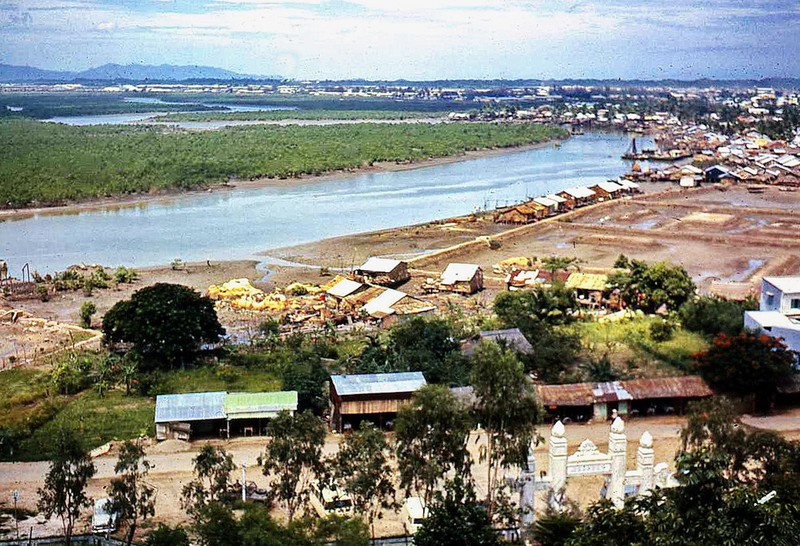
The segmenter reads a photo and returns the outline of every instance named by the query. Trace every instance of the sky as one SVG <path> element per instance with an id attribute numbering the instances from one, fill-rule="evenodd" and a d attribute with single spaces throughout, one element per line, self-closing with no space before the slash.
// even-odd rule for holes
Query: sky
<path id="1" fill-rule="evenodd" d="M 800 0 L 524 0 L 213 0 L 0 0 L 0 63 L 64 70 L 81 70 L 107 63 L 190 64 L 214 66 L 244 73 L 302 79 L 341 79 L 574 78 L 662 79 L 800 77 Z"/>

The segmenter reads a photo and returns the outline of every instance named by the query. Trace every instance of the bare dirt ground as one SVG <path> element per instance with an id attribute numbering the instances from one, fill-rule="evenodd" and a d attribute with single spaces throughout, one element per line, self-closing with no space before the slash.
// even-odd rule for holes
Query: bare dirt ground
<path id="1" fill-rule="evenodd" d="M 191 479 L 192 459 L 205 442 L 199 441 L 188 443 L 175 440 L 170 440 L 157 444 L 151 444 L 147 449 L 147 457 L 154 465 L 148 480 L 157 489 L 155 522 L 186 523 L 187 517 L 179 502 L 182 487 Z M 628 441 L 628 469 L 634 468 L 638 439 L 647 430 L 654 437 L 655 463 L 666 462 L 674 469 L 673 459 L 680 445 L 679 433 L 684 421 L 680 416 L 632 419 L 625 425 Z M 42 484 L 49 465 L 45 462 L 0 463 L 0 491 L 20 490 L 21 494 L 20 507 L 35 509 L 36 491 Z M 232 454 L 238 469 L 242 463 L 248 464 L 247 477 L 262 486 L 267 484 L 256 465 L 256 460 L 263 451 L 266 440 L 257 436 L 226 441 L 216 440 L 211 443 L 225 447 Z M 755 427 L 772 430 L 791 438 L 800 437 L 800 408 L 768 417 L 745 417 L 745 422 Z M 602 423 L 568 425 L 565 432 L 571 454 L 585 438 L 592 440 L 601 451 L 607 451 L 609 424 Z M 569 480 L 567 490 L 568 497 L 583 507 L 598 499 L 602 481 L 602 477 L 586 477 Z M 105 497 L 104 489 L 114 475 L 113 468 L 116 461 L 113 449 L 110 454 L 96 458 L 97 475 L 91 482 L 88 493 L 95 498 Z M 58 532 L 58 522 L 35 517 L 22 522 L 20 528 L 26 535 L 32 527 L 34 537 Z M 384 536 L 403 534 L 401 519 L 397 512 L 388 512 L 377 524 L 378 534 Z M 550 428 L 542 426 L 538 432 L 546 440 L 535 448 L 537 470 L 547 470 L 547 440 Z M 487 466 L 477 461 L 473 469 L 479 491 L 485 490 Z M 476 461 L 485 438 L 475 432 L 470 440 L 470 449 Z M 342 435 L 329 434 L 323 452 L 333 454 L 337 449 Z M 278 507 L 273 513 L 280 518 L 286 516 Z M 88 510 L 81 524 L 88 524 L 90 512 Z M 233 477 L 238 480 L 241 472 L 237 470 Z M 536 501 L 543 507 L 543 499 Z"/>
<path id="2" fill-rule="evenodd" d="M 412 265 L 433 273 L 440 271 L 450 262 L 479 263 L 491 280 L 492 265 L 512 256 L 540 257 L 553 255 L 578 257 L 590 268 L 610 268 L 619 254 L 649 262 L 664 260 L 684 266 L 699 285 L 701 292 L 707 291 L 713 282 L 748 282 L 757 289 L 762 275 L 792 274 L 800 271 L 800 194 L 768 189 L 764 194 L 751 194 L 743 187 L 733 187 L 724 192 L 709 188 L 681 191 L 673 187 L 661 192 L 599 204 L 518 229 L 514 234 L 499 235 L 508 226 L 499 226 L 482 217 L 471 221 L 430 224 L 336 238 L 298 246 L 267 251 L 269 255 L 317 266 L 346 267 L 371 255 L 411 258 Z M 493 250 L 486 245 L 468 245 L 461 251 L 449 253 L 440 259 L 419 255 L 474 240 L 478 236 L 491 236 L 501 241 L 501 248 Z M 300 271 L 282 270 L 269 279 L 277 284 L 289 276 L 296 277 Z"/>

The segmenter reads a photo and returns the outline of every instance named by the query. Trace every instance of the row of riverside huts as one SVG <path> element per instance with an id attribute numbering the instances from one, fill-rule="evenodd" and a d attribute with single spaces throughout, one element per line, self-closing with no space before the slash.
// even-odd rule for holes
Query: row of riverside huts
<path id="1" fill-rule="evenodd" d="M 542 197 L 538 197 L 518 205 L 500 210 L 495 216 L 495 221 L 499 223 L 527 224 L 584 206 L 635 194 L 641 192 L 637 183 L 622 179 L 624 180 L 602 182 L 587 186 L 582 186 L 570 188 Z"/>

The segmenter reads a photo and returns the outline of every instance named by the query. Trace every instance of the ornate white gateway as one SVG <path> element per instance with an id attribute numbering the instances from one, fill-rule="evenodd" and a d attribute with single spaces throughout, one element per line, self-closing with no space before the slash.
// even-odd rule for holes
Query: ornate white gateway
<path id="1" fill-rule="evenodd" d="M 626 494 L 626 486 L 634 490 L 637 495 L 645 494 L 656 486 L 670 487 L 675 485 L 668 473 L 666 464 L 661 463 L 662 471 L 655 473 L 653 439 L 649 432 L 644 432 L 640 438 L 636 456 L 636 469 L 627 470 L 627 440 L 624 421 L 617 416 L 611 424 L 609 435 L 609 448 L 607 453 L 601 452 L 591 440 L 585 439 L 574 453 L 568 454 L 564 423 L 557 421 L 552 427 L 549 439 L 548 472 L 546 476 L 536 477 L 533 449 L 529 450 L 528 462 L 518 481 L 523 527 L 533 525 L 535 491 L 548 490 L 553 491 L 556 504 L 561 502 L 558 495 L 565 489 L 567 478 L 600 475 L 609 477 L 605 496 L 618 508 L 623 507 Z"/>

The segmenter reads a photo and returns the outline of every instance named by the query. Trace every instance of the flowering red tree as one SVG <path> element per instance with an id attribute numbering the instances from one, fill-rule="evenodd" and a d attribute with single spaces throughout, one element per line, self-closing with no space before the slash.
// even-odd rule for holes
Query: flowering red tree
<path id="1" fill-rule="evenodd" d="M 757 409 L 768 410 L 777 387 L 796 373 L 795 366 L 796 354 L 791 351 L 778 339 L 765 335 L 745 332 L 734 336 L 723 334 L 716 336 L 708 350 L 694 355 L 696 369 L 711 386 L 721 391 L 741 396 L 754 395 Z"/>

